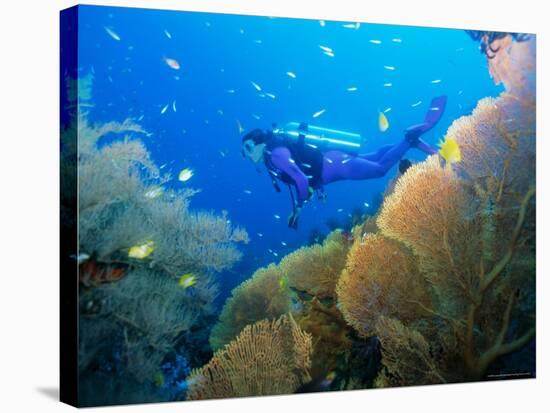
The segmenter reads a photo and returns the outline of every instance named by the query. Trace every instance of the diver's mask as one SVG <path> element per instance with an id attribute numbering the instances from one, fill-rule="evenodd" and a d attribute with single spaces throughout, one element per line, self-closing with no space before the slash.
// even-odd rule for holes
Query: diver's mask
<path id="1" fill-rule="evenodd" d="M 265 143 L 256 144 L 252 139 L 243 141 L 241 152 L 243 156 L 251 160 L 256 163 L 259 163 L 263 158 L 263 156 L 266 145 Z"/>

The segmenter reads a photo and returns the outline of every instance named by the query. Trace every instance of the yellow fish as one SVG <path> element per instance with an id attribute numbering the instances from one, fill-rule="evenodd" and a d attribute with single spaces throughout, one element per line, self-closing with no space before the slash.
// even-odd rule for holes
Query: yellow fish
<path id="1" fill-rule="evenodd" d="M 244 131 L 244 129 L 241 124 L 239 120 L 236 121 L 238 128 L 239 134 L 242 134 Z"/>
<path id="2" fill-rule="evenodd" d="M 440 142 L 439 146 L 440 148 L 439 153 L 449 164 L 460 162 L 462 161 L 461 151 L 459 146 L 455 139 L 451 138 L 446 138 L 444 142 Z"/>
<path id="3" fill-rule="evenodd" d="M 288 278 L 285 274 L 285 276 L 281 276 L 278 281 L 279 285 L 281 291 L 286 290 L 286 289 L 288 285 Z"/>
<path id="4" fill-rule="evenodd" d="M 384 113 L 385 112 L 379 112 L 378 121 L 379 130 L 382 132 L 385 132 L 389 127 L 389 122 L 387 118 Z"/>
<path id="5" fill-rule="evenodd" d="M 192 273 L 186 273 L 181 276 L 178 281 L 179 286 L 183 288 L 187 288 L 191 287 L 196 284 L 197 280 L 197 277 Z"/>
<path id="6" fill-rule="evenodd" d="M 193 170 L 189 168 L 184 168 L 179 174 L 179 175 L 178 179 L 183 182 L 185 182 L 189 180 L 194 174 Z"/>
<path id="7" fill-rule="evenodd" d="M 164 375 L 159 370 L 154 376 L 154 382 L 157 387 L 161 387 L 164 385 L 165 381 Z"/>
<path id="8" fill-rule="evenodd" d="M 132 246 L 129 250 L 128 255 L 129 258 L 143 259 L 150 255 L 156 248 L 154 241 L 150 240 L 143 244 L 139 245 Z"/>

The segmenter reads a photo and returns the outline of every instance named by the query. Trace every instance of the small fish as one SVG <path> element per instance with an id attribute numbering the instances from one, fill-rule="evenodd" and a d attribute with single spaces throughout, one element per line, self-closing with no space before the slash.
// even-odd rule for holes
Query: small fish
<path id="1" fill-rule="evenodd" d="M 429 110 L 432 111 L 438 111 L 441 109 L 438 107 L 430 107 Z"/>
<path id="2" fill-rule="evenodd" d="M 340 212 L 338 213 L 343 212 L 343 208 L 339 208 L 338 210 L 337 208 L 337 212 Z"/>
<path id="3" fill-rule="evenodd" d="M 391 107 L 386 108 L 383 112 L 386 113 L 390 112 L 391 111 Z"/>
<path id="4" fill-rule="evenodd" d="M 366 208 L 369 208 L 370 204 L 369 206 L 369 203 L 365 202 L 364 205 Z"/>
<path id="5" fill-rule="evenodd" d="M 382 42 L 381 40 L 373 39 L 369 40 L 370 43 L 375 44 L 381 44 Z"/>
<path id="6" fill-rule="evenodd" d="M 319 23 L 321 27 L 325 27 L 326 24 L 324 20 L 320 20 Z"/>
<path id="7" fill-rule="evenodd" d="M 167 30 L 164 30 L 164 33 L 168 39 L 171 39 L 172 37 L 171 33 Z"/>
<path id="8" fill-rule="evenodd" d="M 358 88 L 354 86 L 350 87 L 349 86 L 346 90 L 351 92 L 359 90 L 358 89 Z"/>
<path id="9" fill-rule="evenodd" d="M 162 195 L 164 191 L 163 187 L 159 186 L 158 187 L 154 187 L 145 192 L 144 196 L 149 199 L 154 199 Z"/>
<path id="10" fill-rule="evenodd" d="M 273 255 L 276 257 L 278 257 L 278 253 L 277 252 L 273 252 Z"/>
<path id="11" fill-rule="evenodd" d="M 325 52 L 333 53 L 332 52 L 334 51 L 329 47 L 321 45 L 318 46 Z"/>
<path id="12" fill-rule="evenodd" d="M 309 144 L 306 145 L 312 148 L 316 149 L 319 147 L 316 145 L 307 143 Z"/>
<path id="13" fill-rule="evenodd" d="M 262 40 L 260 39 L 253 41 L 258 44 L 262 44 Z"/>
<path id="14" fill-rule="evenodd" d="M 130 248 L 128 253 L 128 257 L 133 258 L 139 259 L 143 259 L 150 255 L 156 248 L 155 244 L 153 240 L 149 240 L 143 244 L 135 245 Z"/>
<path id="15" fill-rule="evenodd" d="M 225 92 L 229 94 L 231 94 L 235 93 L 235 90 L 233 89 L 226 89 Z"/>
<path id="16" fill-rule="evenodd" d="M 252 191 L 247 189 L 242 191 L 244 192 L 244 193 L 249 195 L 252 194 Z"/>
<path id="17" fill-rule="evenodd" d="M 176 101 L 174 100 L 172 104 L 172 108 L 173 112 L 174 112 L 178 111 L 176 109 Z"/>
<path id="18" fill-rule="evenodd" d="M 388 70 L 393 71 L 395 70 L 395 67 L 393 66 L 384 66 L 384 68 Z"/>
<path id="19" fill-rule="evenodd" d="M 194 174 L 193 170 L 189 168 L 185 168 L 180 172 L 178 177 L 179 181 L 184 182 L 188 181 Z"/>
<path id="20" fill-rule="evenodd" d="M 389 127 L 389 122 L 387 118 L 383 112 L 379 112 L 378 121 L 378 125 L 379 129 L 381 132 L 385 132 Z"/>
<path id="21" fill-rule="evenodd" d="M 162 165 L 158 168 L 160 169 L 164 169 L 167 165 L 167 163 L 166 163 Z"/>
<path id="22" fill-rule="evenodd" d="M 256 120 L 260 120 L 261 118 L 260 116 L 256 114 L 252 114 L 252 117 L 256 119 Z"/>
<path id="23" fill-rule="evenodd" d="M 181 66 L 180 65 L 178 61 L 172 58 L 164 57 L 163 59 L 166 64 L 171 68 L 174 70 L 179 70 Z"/>
<path id="24" fill-rule="evenodd" d="M 463 91 L 464 90 L 459 90 L 458 93 L 458 95 L 462 95 Z"/>
<path id="25" fill-rule="evenodd" d="M 287 246 L 287 243 L 283 241 L 281 241 L 281 245 L 286 246 Z"/>
<path id="26" fill-rule="evenodd" d="M 179 277 L 178 281 L 178 285 L 183 288 L 185 289 L 191 287 L 196 284 L 197 280 L 197 278 L 195 274 L 191 273 L 186 273 Z"/>
<path id="27" fill-rule="evenodd" d="M 239 134 L 242 134 L 244 131 L 244 129 L 241 124 L 239 120 L 236 120 L 237 125 Z"/>
<path id="28" fill-rule="evenodd" d="M 422 101 L 420 100 L 415 103 L 410 106 L 412 107 L 416 107 L 420 105 L 421 103 L 422 105 Z"/>
<path id="29" fill-rule="evenodd" d="M 446 138 L 444 142 L 440 142 L 439 146 L 440 148 L 439 153 L 449 164 L 461 162 L 462 159 L 460 147 L 459 146 L 455 139 L 451 138 Z"/>
<path id="30" fill-rule="evenodd" d="M 219 152 L 222 157 L 225 157 L 226 156 L 225 152 L 220 150 Z"/>
<path id="31" fill-rule="evenodd" d="M 356 25 L 354 24 L 344 24 L 342 27 L 350 29 L 355 29 L 356 27 Z"/>
<path id="32" fill-rule="evenodd" d="M 104 29 L 110 37 L 117 41 L 120 41 L 121 39 L 120 37 L 112 28 L 108 27 L 104 27 Z"/>
<path id="33" fill-rule="evenodd" d="M 306 168 L 311 168 L 312 166 L 310 164 L 306 163 L 301 163 L 302 166 Z"/>
<path id="34" fill-rule="evenodd" d="M 320 110 L 316 112 L 311 116 L 314 118 L 316 118 L 322 115 L 326 110 L 327 109 L 323 109 L 321 110 Z"/>
<path id="35" fill-rule="evenodd" d="M 251 82 L 252 86 L 258 91 L 260 91 L 263 89 L 258 84 L 252 81 Z"/>
<path id="36" fill-rule="evenodd" d="M 260 238 L 263 237 L 263 234 L 258 232 L 257 234 L 259 238 L 260 236 Z"/>
<path id="37" fill-rule="evenodd" d="M 333 162 L 333 160 L 329 158 L 324 158 L 328 161 L 327 162 L 332 164 Z"/>
<path id="38" fill-rule="evenodd" d="M 288 71 L 290 72 L 286 72 L 286 74 L 290 77 L 294 79 L 296 78 L 296 74 L 292 72 Z"/>
<path id="39" fill-rule="evenodd" d="M 334 57 L 336 55 L 332 52 L 328 52 L 327 51 L 323 52 L 324 54 L 330 57 Z"/>
<path id="40" fill-rule="evenodd" d="M 296 162 L 294 159 L 290 158 L 289 157 L 289 162 L 295 164 Z"/>
<path id="41" fill-rule="evenodd" d="M 274 218 L 278 220 L 278 219 L 282 218 L 277 214 L 274 214 Z"/>
<path id="42" fill-rule="evenodd" d="M 162 387 L 165 383 L 165 379 L 163 373 L 159 371 L 160 372 L 155 373 L 154 378 L 154 384 L 158 387 Z"/>
<path id="43" fill-rule="evenodd" d="M 384 83 L 383 86 L 386 87 L 392 87 L 392 83 Z"/>
<path id="44" fill-rule="evenodd" d="M 86 253 L 81 253 L 77 255 L 72 255 L 69 257 L 77 261 L 78 264 L 81 264 L 87 261 L 90 257 L 90 255 Z"/>
<path id="45" fill-rule="evenodd" d="M 432 84 L 436 84 L 441 83 L 441 79 L 436 79 L 431 81 Z"/>
<path id="46" fill-rule="evenodd" d="M 352 158 L 348 158 L 341 161 L 343 162 L 340 163 L 344 164 L 349 163 L 347 162 L 351 161 Z"/>
<path id="47" fill-rule="evenodd" d="M 161 115 L 165 113 L 166 113 L 167 109 L 168 111 L 169 105 L 168 103 L 167 105 L 163 107 L 160 113 Z"/>
<path id="48" fill-rule="evenodd" d="M 218 109 L 216 113 L 221 116 L 223 116 L 224 113 L 222 109 Z"/>
<path id="49" fill-rule="evenodd" d="M 276 97 L 274 94 L 270 93 L 267 93 L 266 91 L 265 95 L 273 99 L 277 98 Z"/>
<path id="50" fill-rule="evenodd" d="M 391 41 L 395 43 L 402 43 L 402 40 L 399 38 L 393 38 Z"/>

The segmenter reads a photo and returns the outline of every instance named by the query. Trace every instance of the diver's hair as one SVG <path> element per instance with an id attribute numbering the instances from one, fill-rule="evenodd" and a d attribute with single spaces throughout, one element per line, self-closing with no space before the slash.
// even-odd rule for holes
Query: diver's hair
<path id="1" fill-rule="evenodd" d="M 266 142 L 268 138 L 268 134 L 260 129 L 256 128 L 243 136 L 242 141 L 243 143 L 248 140 L 252 140 L 255 144 L 259 144 L 264 143 Z"/>

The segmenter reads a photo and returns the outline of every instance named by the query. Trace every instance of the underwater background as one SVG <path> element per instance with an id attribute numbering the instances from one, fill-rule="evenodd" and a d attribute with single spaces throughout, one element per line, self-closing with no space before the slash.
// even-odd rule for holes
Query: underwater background
<path id="1" fill-rule="evenodd" d="M 534 92 L 533 78 L 514 89 L 506 84 L 511 72 L 524 70 L 529 53 L 521 55 L 497 82 L 494 62 L 484 45 L 508 41 L 502 49 L 534 43 L 534 38 L 472 34 L 462 30 L 326 21 L 104 7 L 78 6 L 78 65 L 76 72 L 62 72 L 62 127 L 78 129 L 79 201 L 80 250 L 74 253 L 80 265 L 80 403 L 90 405 L 209 398 L 480 380 L 494 375 L 522 373 L 517 377 L 534 377 L 534 275 Z M 447 95 L 447 108 L 437 126 L 422 137 L 434 147 L 451 134 L 462 150 L 463 162 L 443 167 L 437 159 L 412 148 L 405 156 L 414 165 L 393 188 L 401 174 L 395 166 L 381 179 L 337 182 L 326 187 L 327 201 L 314 199 L 303 208 L 298 229 L 288 229 L 287 220 L 292 208 L 286 188 L 277 194 L 266 172 L 241 156 L 242 133 L 295 121 L 361 134 L 363 153 L 402 141 L 405 129 L 422 121 L 433 97 Z M 242 390 L 224 371 L 223 360 L 240 353 L 235 344 L 249 339 L 273 357 L 268 366 L 284 366 L 249 380 L 259 384 Z M 440 198 L 425 206 L 442 208 L 429 216 L 448 220 L 451 229 L 443 231 L 407 224 L 428 218 L 406 216 L 418 203 L 400 206 L 394 196 L 415 190 L 398 187 L 415 173 L 431 177 L 425 185 Z M 477 121 L 484 132 L 492 123 L 485 118 L 463 126 L 452 123 L 478 110 L 478 118 L 499 107 L 499 95 L 511 93 L 531 103 L 517 107 L 507 101 L 495 130 L 507 125 L 507 147 L 491 143 L 478 159 L 468 154 L 482 152 L 474 137 Z M 483 299 L 493 285 L 470 280 L 480 271 L 506 280 Z M 452 269 L 448 261 L 426 262 L 425 255 L 438 256 L 438 245 L 449 247 L 440 254 L 454 257 Z M 448 285 L 442 275 L 465 268 L 475 268 Z M 423 349 L 421 363 L 403 347 Z M 390 127 L 382 133 L 378 124 L 381 111 Z M 436 349 L 437 333 L 451 338 Z M 419 363 L 427 367 L 421 376 L 410 367 Z M 522 176 L 512 167 L 527 162 L 526 171 Z M 71 154 L 71 145 L 62 140 L 62 152 Z M 230 352 L 216 360 L 214 350 Z M 408 309 L 413 300 L 423 311 Z M 368 273 L 379 268 L 378 281 Z M 398 211 L 404 218 L 387 218 Z M 464 293 L 473 285 L 478 293 Z"/>

